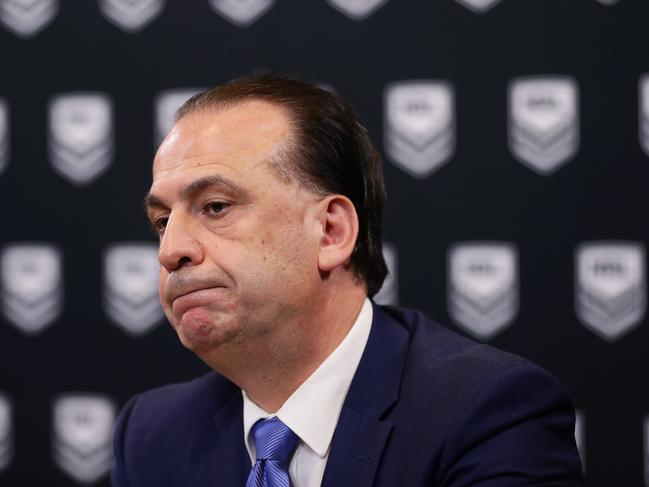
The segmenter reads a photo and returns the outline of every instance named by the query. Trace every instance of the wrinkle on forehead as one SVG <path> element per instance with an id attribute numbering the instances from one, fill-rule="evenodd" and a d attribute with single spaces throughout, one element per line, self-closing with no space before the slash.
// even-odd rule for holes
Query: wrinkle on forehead
<path id="1" fill-rule="evenodd" d="M 244 174 L 270 161 L 271 155 L 276 153 L 278 148 L 292 138 L 291 124 L 284 109 L 268 102 L 248 101 L 224 109 L 212 110 L 204 110 L 188 114 L 176 123 L 160 146 L 153 165 L 154 178 L 170 171 L 182 171 L 193 168 L 211 165 L 221 165 L 239 175 Z"/>
<path id="2" fill-rule="evenodd" d="M 171 178 L 197 168 L 205 168 L 209 167 L 222 168 L 226 170 L 225 173 L 231 173 L 238 178 L 240 178 L 274 161 L 270 158 L 250 165 L 243 170 L 240 169 L 231 164 L 220 162 L 205 162 L 197 161 L 195 164 L 187 163 L 189 161 L 184 161 L 173 167 L 165 169 L 154 171 L 154 179 L 156 180 L 166 178 Z"/>

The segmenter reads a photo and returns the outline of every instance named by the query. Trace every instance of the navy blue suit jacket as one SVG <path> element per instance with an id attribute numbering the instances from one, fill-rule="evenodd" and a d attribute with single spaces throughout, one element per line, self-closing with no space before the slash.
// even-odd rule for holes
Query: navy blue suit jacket
<path id="1" fill-rule="evenodd" d="M 400 486 L 496 487 L 523 486 L 581 486 L 581 467 L 574 439 L 574 415 L 572 403 L 561 385 L 550 374 L 523 359 L 471 341 L 437 325 L 416 311 L 375 306 L 370 337 L 345 401 L 334 436 L 322 484 L 329 487 Z M 211 373 L 194 381 L 162 387 L 134 397 L 124 408 L 116 424 L 114 441 L 115 455 L 112 477 L 114 487 L 189 487 L 244 486 L 251 464 L 244 445 L 241 390 L 220 375 Z"/>

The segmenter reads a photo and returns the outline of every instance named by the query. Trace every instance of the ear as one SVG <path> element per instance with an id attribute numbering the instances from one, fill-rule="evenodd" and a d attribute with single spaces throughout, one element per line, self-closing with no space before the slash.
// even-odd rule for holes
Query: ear
<path id="1" fill-rule="evenodd" d="M 321 214 L 322 234 L 320 242 L 318 264 L 321 271 L 328 272 L 348 262 L 355 246 L 359 230 L 358 217 L 353 203 L 346 197 L 342 195 L 329 195 L 321 201 Z"/>

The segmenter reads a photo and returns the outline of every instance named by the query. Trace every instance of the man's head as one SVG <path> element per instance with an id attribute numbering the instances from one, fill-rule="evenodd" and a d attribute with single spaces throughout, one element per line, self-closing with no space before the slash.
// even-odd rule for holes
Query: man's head
<path id="1" fill-rule="evenodd" d="M 356 209 L 359 221 L 359 236 L 349 264 L 364 281 L 370 298 L 379 291 L 387 273 L 387 268 L 382 255 L 381 228 L 381 215 L 385 199 L 382 163 L 380 156 L 373 146 L 365 128 L 351 108 L 335 94 L 306 82 L 270 74 L 262 74 L 241 79 L 237 79 L 194 96 L 177 111 L 176 121 L 195 111 L 237 104 L 249 100 L 263 100 L 283 108 L 291 123 L 291 134 L 281 150 L 274 155 L 273 166 L 282 178 L 294 178 L 308 188 L 322 195 L 339 194 L 349 197 Z"/>
<path id="2" fill-rule="evenodd" d="M 149 216 L 160 235 L 161 299 L 165 311 L 184 344 L 197 352 L 212 350 L 215 346 L 235 339 L 244 342 L 267 335 L 291 335 L 295 330 L 284 324 L 306 321 L 305 313 L 316 308 L 315 302 L 335 283 L 361 283 L 371 296 L 378 290 L 386 273 L 381 252 L 380 215 L 384 197 L 381 162 L 354 113 L 334 95 L 305 83 L 266 75 L 231 82 L 191 98 L 178 112 L 177 120 L 155 157 L 152 188 L 146 202 Z"/>

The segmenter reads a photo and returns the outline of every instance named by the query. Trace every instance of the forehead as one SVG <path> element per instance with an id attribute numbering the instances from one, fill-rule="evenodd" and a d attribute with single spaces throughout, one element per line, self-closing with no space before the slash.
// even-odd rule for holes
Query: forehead
<path id="1" fill-rule="evenodd" d="M 228 172 L 231 176 L 242 175 L 269 161 L 274 153 L 291 135 L 290 123 L 284 109 L 274 104 L 258 100 L 252 100 L 225 107 L 201 109 L 186 115 L 174 125 L 162 143 L 154 160 L 153 169 L 154 185 L 157 180 L 180 177 L 186 173 L 199 172 L 210 169 Z"/>

